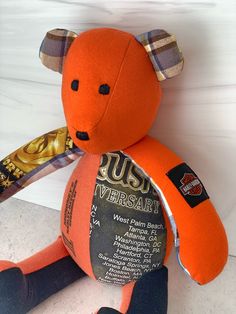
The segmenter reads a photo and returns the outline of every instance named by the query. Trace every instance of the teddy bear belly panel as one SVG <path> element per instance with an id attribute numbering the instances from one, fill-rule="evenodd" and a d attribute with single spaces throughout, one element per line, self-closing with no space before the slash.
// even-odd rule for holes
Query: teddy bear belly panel
<path id="1" fill-rule="evenodd" d="M 149 179 L 144 174 L 127 156 L 120 152 L 102 154 L 101 161 L 96 181 L 91 211 L 90 230 L 90 253 L 91 263 L 94 275 L 99 280 L 105 282 L 122 285 L 139 278 L 145 273 L 157 268 L 161 267 L 165 256 L 166 240 L 166 228 L 162 211 L 162 207 L 157 194 Z"/>

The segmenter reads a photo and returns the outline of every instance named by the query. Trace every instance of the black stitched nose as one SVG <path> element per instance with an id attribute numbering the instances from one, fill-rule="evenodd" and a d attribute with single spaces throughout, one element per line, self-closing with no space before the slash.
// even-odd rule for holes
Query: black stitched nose
<path id="1" fill-rule="evenodd" d="M 76 137 L 79 139 L 84 141 L 89 140 L 89 137 L 87 132 L 85 132 L 77 131 L 76 133 Z"/>

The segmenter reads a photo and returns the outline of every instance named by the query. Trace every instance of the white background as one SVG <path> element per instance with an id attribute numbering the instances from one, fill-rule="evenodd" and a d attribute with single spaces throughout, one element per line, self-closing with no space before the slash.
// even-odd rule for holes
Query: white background
<path id="1" fill-rule="evenodd" d="M 79 32 L 95 27 L 114 27 L 136 34 L 156 28 L 163 28 L 175 34 L 185 57 L 185 68 L 181 75 L 171 80 L 162 83 L 164 95 L 159 113 L 150 133 L 183 157 L 198 174 L 204 183 L 227 229 L 230 239 L 230 252 L 236 255 L 236 241 L 233 241 L 236 222 L 236 195 L 235 190 L 236 170 L 236 57 L 236 0 L 218 1 L 214 0 L 204 1 L 193 0 L 185 1 L 174 0 L 170 1 L 127 1 L 27 0 L 0 0 L 0 127 L 0 159 L 30 140 L 48 131 L 65 125 L 60 96 L 61 75 L 49 70 L 42 65 L 38 57 L 38 52 L 42 39 L 47 31 L 54 28 L 65 28 Z M 35 183 L 15 196 L 18 198 L 53 208 L 60 209 L 65 184 L 74 166 L 70 166 Z"/>
<path id="2" fill-rule="evenodd" d="M 236 219 L 235 209 L 236 205 L 235 181 L 236 151 L 236 92 L 235 88 L 236 76 L 235 70 L 236 62 L 236 1 L 230 1 L 143 1 L 51 1 L 35 0 L 5 1 L 1 0 L 0 26 L 0 140 L 1 146 L 0 157 L 3 157 L 28 141 L 50 130 L 65 125 L 60 96 L 61 76 L 45 68 L 39 61 L 38 52 L 42 39 L 47 31 L 56 27 L 69 29 L 78 32 L 95 27 L 114 27 L 136 34 L 156 28 L 163 28 L 175 34 L 185 57 L 185 68 L 181 75 L 167 82 L 162 83 L 164 94 L 160 110 L 150 133 L 183 157 L 199 175 L 207 189 L 232 238 Z M 34 184 L 16 195 L 16 197 L 53 208 L 60 209 L 61 202 L 64 188 L 73 166 L 70 166 Z M 236 254 L 236 241 L 230 244 L 231 253 Z"/>
<path id="3" fill-rule="evenodd" d="M 47 31 L 54 28 L 65 28 L 78 32 L 97 27 L 115 27 L 136 34 L 156 28 L 162 28 L 176 35 L 185 58 L 185 68 L 181 75 L 162 84 L 164 95 L 159 113 L 150 133 L 183 157 L 188 164 L 198 173 L 203 182 L 225 225 L 229 239 L 231 255 L 236 255 L 236 241 L 235 237 L 236 215 L 235 169 L 236 165 L 236 39 L 236 0 L 228 0 L 148 1 L 124 1 L 31 0 L 0 0 L 0 148 L 0 159 L 30 140 L 48 131 L 65 125 L 60 96 L 61 76 L 43 67 L 38 57 L 38 52 L 42 39 Z M 18 198 L 60 210 L 64 187 L 73 167 L 72 165 L 35 183 L 15 196 Z"/>

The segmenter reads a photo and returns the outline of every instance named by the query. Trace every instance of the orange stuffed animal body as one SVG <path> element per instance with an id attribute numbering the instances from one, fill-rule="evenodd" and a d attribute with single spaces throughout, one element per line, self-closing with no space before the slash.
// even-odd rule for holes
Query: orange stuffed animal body
<path id="1" fill-rule="evenodd" d="M 142 314 L 167 313 L 167 269 L 165 265 L 174 241 L 180 265 L 191 278 L 200 284 L 204 284 L 215 278 L 224 267 L 227 257 L 227 241 L 224 229 L 201 181 L 191 168 L 170 150 L 153 138 L 146 135 L 154 120 L 161 98 L 161 90 L 159 81 L 176 76 L 183 68 L 183 58 L 174 36 L 162 30 L 156 30 L 136 36 L 119 30 L 103 28 L 91 30 L 78 35 L 69 31 L 58 29 L 48 32 L 40 48 L 40 57 L 44 65 L 62 74 L 62 97 L 69 135 L 66 128 L 49 133 L 41 139 L 45 144 L 45 138 L 50 138 L 52 150 L 50 157 L 44 159 L 17 178 L 18 186 L 23 187 L 45 174 L 44 167 L 49 167 L 49 172 L 67 164 L 78 157 L 82 156 L 67 185 L 62 206 L 61 219 L 61 236 L 50 246 L 29 259 L 19 263 L 1 262 L 0 285 L 0 313 L 24 313 L 57 291 L 86 274 L 95 279 L 105 282 L 123 286 L 123 297 L 120 312 L 130 314 Z M 37 145 L 40 139 L 5 158 L 1 167 L 2 177 L 11 176 L 15 178 L 9 163 L 22 170 L 22 165 L 19 161 L 23 152 L 27 155 L 30 145 Z M 2 194 L 2 200 L 17 192 L 17 184 L 5 188 Z M 110 308 L 102 308 L 97 312 L 101 314 L 120 313 Z M 48 140 L 42 151 L 48 149 Z M 15 281 L 14 293 L 10 290 Z"/>

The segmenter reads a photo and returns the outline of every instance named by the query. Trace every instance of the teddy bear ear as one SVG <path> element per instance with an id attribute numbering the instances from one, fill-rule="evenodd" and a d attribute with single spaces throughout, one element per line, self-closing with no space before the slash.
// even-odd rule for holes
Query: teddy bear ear
<path id="1" fill-rule="evenodd" d="M 171 78 L 177 75 L 182 71 L 183 67 L 184 61 L 182 53 L 178 47 L 175 36 L 168 33 L 164 30 L 156 29 L 136 36 L 136 39 L 143 45 L 149 56 L 152 63 L 158 79 L 160 81 Z"/>
<path id="2" fill-rule="evenodd" d="M 39 56 L 43 64 L 50 69 L 57 72 L 62 73 L 63 66 L 65 57 L 73 41 L 78 35 L 74 32 L 63 29 L 53 29 L 47 33 L 42 42 L 39 52 Z"/>

